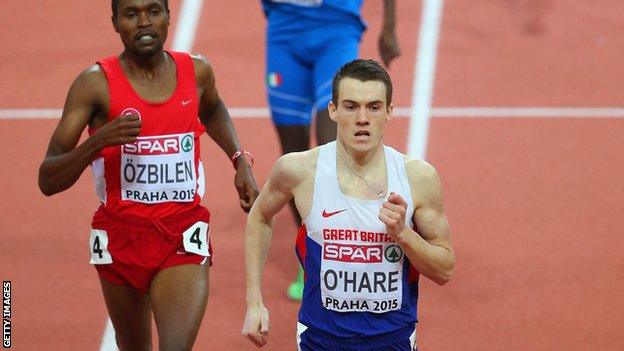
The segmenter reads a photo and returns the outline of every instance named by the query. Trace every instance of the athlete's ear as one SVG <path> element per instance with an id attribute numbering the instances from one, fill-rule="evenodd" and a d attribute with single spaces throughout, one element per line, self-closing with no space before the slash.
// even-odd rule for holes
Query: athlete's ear
<path id="1" fill-rule="evenodd" d="M 387 123 L 393 116 L 393 103 L 390 103 L 387 108 L 387 115 L 385 119 Z"/>
<path id="2" fill-rule="evenodd" d="M 333 121 L 337 121 L 337 107 L 334 103 L 333 101 L 330 101 L 328 105 L 328 108 L 329 116 Z"/>

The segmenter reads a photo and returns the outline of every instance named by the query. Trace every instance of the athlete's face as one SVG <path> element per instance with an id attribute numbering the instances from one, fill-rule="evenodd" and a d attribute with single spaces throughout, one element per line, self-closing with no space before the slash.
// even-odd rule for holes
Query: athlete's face
<path id="1" fill-rule="evenodd" d="M 139 56 L 150 56 L 162 50 L 165 41 L 167 37 L 169 22 L 169 13 L 162 0 L 120 0 L 117 9 L 117 16 L 112 18 L 113 25 L 116 32 L 118 32 L 125 48 L 132 53 Z"/>
<path id="2" fill-rule="evenodd" d="M 338 87 L 338 103 L 330 102 L 329 107 L 330 117 L 337 122 L 337 138 L 355 152 L 365 152 L 377 148 L 382 141 L 385 125 L 390 118 L 393 110 L 393 105 L 386 106 L 386 87 L 382 81 L 363 81 L 347 77 L 341 80 Z"/>

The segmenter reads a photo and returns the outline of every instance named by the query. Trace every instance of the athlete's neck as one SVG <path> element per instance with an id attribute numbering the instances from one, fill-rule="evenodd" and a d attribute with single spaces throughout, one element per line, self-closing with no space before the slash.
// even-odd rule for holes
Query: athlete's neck
<path id="1" fill-rule="evenodd" d="M 375 166 L 379 160 L 383 158 L 383 146 L 381 143 L 372 149 L 363 151 L 360 151 L 349 147 L 340 140 L 337 140 L 336 145 L 337 151 L 347 164 L 350 167 L 355 171 L 359 173 L 364 173 L 370 168 Z"/>
<path id="2" fill-rule="evenodd" d="M 147 79 L 151 81 L 159 74 L 166 69 L 168 61 L 170 60 L 167 54 L 162 49 L 158 53 L 148 56 L 139 56 L 125 50 L 119 57 L 120 62 L 126 74 Z"/>

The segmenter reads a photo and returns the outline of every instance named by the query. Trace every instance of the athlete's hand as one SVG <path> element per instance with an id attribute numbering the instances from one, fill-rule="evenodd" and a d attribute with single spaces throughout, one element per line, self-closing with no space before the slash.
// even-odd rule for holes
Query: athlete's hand
<path id="1" fill-rule="evenodd" d="M 389 67 L 391 62 L 401 54 L 397 38 L 394 30 L 383 30 L 380 35 L 378 41 L 378 48 L 382 61 L 386 67 Z"/>
<path id="2" fill-rule="evenodd" d="M 237 163 L 237 168 L 234 182 L 238 193 L 241 207 L 245 213 L 249 212 L 259 193 L 255 179 L 249 165 L 242 156 Z"/>
<path id="3" fill-rule="evenodd" d="M 384 223 L 386 224 L 387 234 L 391 236 L 395 240 L 405 228 L 405 219 L 407 208 L 407 204 L 403 198 L 398 194 L 391 192 L 386 201 L 380 209 L 378 218 Z"/>
<path id="4" fill-rule="evenodd" d="M 97 140 L 99 145 L 103 147 L 126 144 L 136 141 L 141 129 L 142 123 L 138 115 L 133 114 L 131 115 L 125 115 L 117 117 L 100 128 L 94 133 L 93 137 Z"/>
<path id="5" fill-rule="evenodd" d="M 269 313 L 263 304 L 248 304 L 246 315 L 242 330 L 242 334 L 258 347 L 264 346 L 268 341 L 270 325 L 269 320 Z"/>

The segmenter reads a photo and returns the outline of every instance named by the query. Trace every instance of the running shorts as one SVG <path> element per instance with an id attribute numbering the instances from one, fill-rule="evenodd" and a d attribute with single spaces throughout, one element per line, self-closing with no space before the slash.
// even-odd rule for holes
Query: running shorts
<path id="1" fill-rule="evenodd" d="M 209 227 L 210 213 L 206 208 L 199 206 L 190 210 L 159 219 L 149 219 L 125 216 L 119 217 L 107 212 L 101 206 L 93 217 L 89 243 L 91 256 L 90 263 L 94 265 L 100 277 L 112 284 L 131 286 L 143 294 L 147 292 L 155 275 L 160 271 L 170 267 L 187 264 L 212 264 L 212 250 L 209 238 Z"/>

